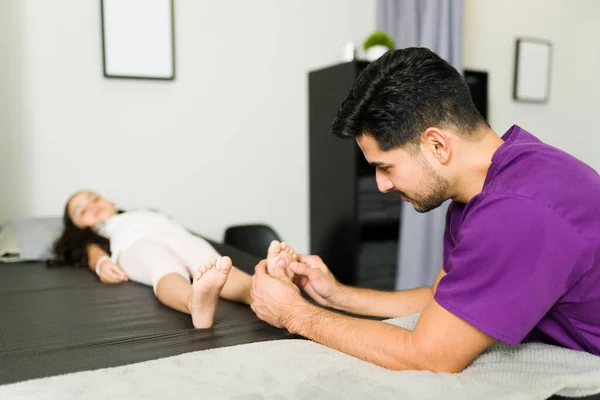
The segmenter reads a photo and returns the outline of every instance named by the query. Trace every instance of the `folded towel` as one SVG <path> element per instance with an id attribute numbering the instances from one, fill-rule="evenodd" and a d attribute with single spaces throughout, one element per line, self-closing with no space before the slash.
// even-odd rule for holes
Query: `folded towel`
<path id="1" fill-rule="evenodd" d="M 19 248 L 17 240 L 16 234 L 12 226 L 8 222 L 0 227 L 0 262 L 13 262 L 19 260 Z"/>

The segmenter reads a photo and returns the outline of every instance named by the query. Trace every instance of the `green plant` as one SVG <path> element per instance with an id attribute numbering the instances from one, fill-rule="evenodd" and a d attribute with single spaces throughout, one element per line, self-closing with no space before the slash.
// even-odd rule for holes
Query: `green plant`
<path id="1" fill-rule="evenodd" d="M 377 45 L 381 45 L 386 47 L 389 49 L 395 49 L 395 42 L 386 32 L 382 31 L 377 31 L 368 36 L 363 45 L 364 50 L 367 50 L 372 47 Z"/>

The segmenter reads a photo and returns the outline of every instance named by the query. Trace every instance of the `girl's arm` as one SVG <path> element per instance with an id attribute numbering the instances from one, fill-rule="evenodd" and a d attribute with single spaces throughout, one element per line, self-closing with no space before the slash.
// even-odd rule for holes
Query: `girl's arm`
<path id="1" fill-rule="evenodd" d="M 128 277 L 122 269 L 108 258 L 100 260 L 103 257 L 109 257 L 109 255 L 99 246 L 95 244 L 91 244 L 86 248 L 88 259 L 88 267 L 99 276 L 100 280 L 104 283 L 119 283 L 128 281 Z M 101 262 L 97 271 L 97 261 L 102 261 Z"/>
<path id="2" fill-rule="evenodd" d="M 93 244 L 87 245 L 88 267 L 96 274 L 96 264 L 100 257 L 106 256 L 109 257 L 109 256 L 99 245 Z"/>

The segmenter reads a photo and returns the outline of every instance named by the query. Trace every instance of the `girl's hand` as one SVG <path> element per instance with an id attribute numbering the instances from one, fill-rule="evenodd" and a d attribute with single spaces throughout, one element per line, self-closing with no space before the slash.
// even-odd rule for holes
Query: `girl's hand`
<path id="1" fill-rule="evenodd" d="M 106 260 L 101 263 L 99 268 L 98 275 L 102 283 L 113 284 L 127 282 L 129 279 L 125 273 L 118 265 L 113 263 L 109 260 Z"/>

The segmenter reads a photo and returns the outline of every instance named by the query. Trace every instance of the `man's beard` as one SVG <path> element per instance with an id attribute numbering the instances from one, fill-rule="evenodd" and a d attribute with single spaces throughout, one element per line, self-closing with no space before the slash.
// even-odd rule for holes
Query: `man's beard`
<path id="1" fill-rule="evenodd" d="M 450 183 L 443 177 L 435 172 L 429 163 L 425 159 L 421 159 L 421 164 L 422 164 L 426 174 L 425 179 L 421 181 L 420 187 L 424 189 L 413 197 L 409 197 L 401 192 L 397 191 L 397 194 L 409 200 L 412 204 L 415 210 L 420 213 L 426 213 L 439 207 L 447 200 L 447 191 Z"/>

